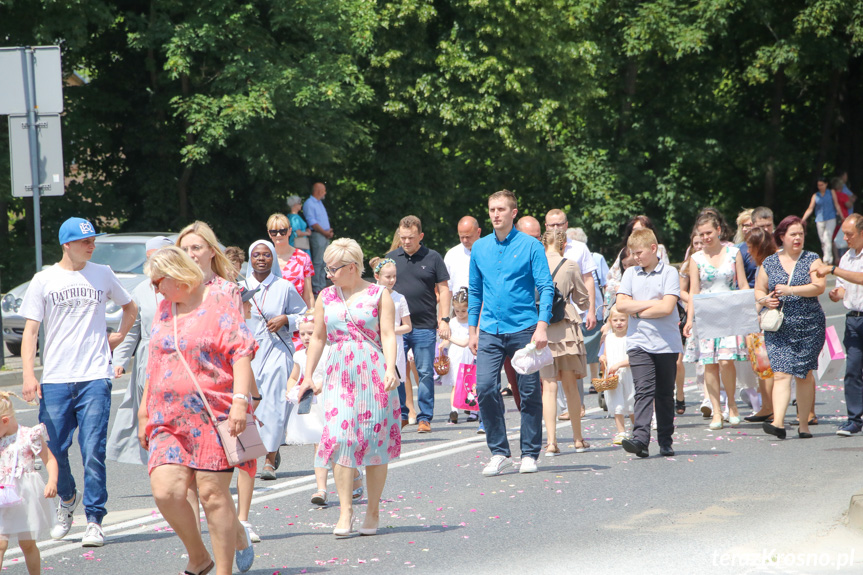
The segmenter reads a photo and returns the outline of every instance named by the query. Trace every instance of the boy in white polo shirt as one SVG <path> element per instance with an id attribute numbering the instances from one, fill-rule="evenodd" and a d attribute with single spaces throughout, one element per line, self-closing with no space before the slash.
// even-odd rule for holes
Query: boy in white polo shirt
<path id="1" fill-rule="evenodd" d="M 683 351 L 678 324 L 677 302 L 680 295 L 678 271 L 669 265 L 661 263 L 657 256 L 657 240 L 650 228 L 634 231 L 626 244 L 637 264 L 625 270 L 617 296 L 616 309 L 631 316 L 627 333 L 627 353 L 634 382 L 635 394 L 633 439 L 622 440 L 623 449 L 640 457 L 649 457 L 650 427 L 655 403 L 657 426 L 657 438 L 662 456 L 674 456 L 672 435 L 674 431 L 674 398 L 677 356 Z"/>
<path id="2" fill-rule="evenodd" d="M 34 275 L 23 300 L 19 313 L 27 319 L 22 342 L 23 398 L 28 401 L 40 398 L 39 421 L 46 425 L 49 437 L 48 446 L 58 460 L 59 472 L 57 493 L 61 500 L 58 510 L 58 524 L 50 531 L 53 539 L 62 539 L 71 527 L 73 514 L 81 499 L 70 468 L 68 453 L 76 427 L 84 468 L 84 503 L 88 525 L 81 544 L 86 547 L 99 547 L 105 542 L 101 527 L 107 499 L 105 460 L 108 422 L 111 402 L 111 350 L 122 342 L 137 316 L 137 307 L 109 267 L 88 262 L 95 247 L 96 231 L 90 222 L 81 218 L 69 218 L 60 227 L 59 238 L 63 251 L 62 261 Z M 110 299 L 123 307 L 123 314 L 119 331 L 108 336 L 105 315 L 106 302 Z M 36 379 L 34 369 L 37 333 L 42 322 L 45 329 L 42 381 Z"/>

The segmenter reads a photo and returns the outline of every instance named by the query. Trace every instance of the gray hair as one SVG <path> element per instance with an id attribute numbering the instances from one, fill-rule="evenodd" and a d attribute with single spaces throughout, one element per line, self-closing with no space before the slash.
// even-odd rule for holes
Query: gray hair
<path id="1" fill-rule="evenodd" d="M 574 240 L 587 244 L 588 240 L 587 236 L 585 232 L 582 228 L 578 227 L 573 229 L 572 235 Z"/>
<path id="2" fill-rule="evenodd" d="M 300 197 L 296 195 L 292 195 L 287 198 L 287 204 L 289 207 L 293 207 L 295 205 L 300 205 L 303 203 L 301 198 Z"/>

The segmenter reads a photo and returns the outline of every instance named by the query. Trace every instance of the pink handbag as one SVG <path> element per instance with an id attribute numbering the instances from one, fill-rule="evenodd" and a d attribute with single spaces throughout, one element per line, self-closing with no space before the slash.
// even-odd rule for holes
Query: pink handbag
<path id="1" fill-rule="evenodd" d="M 230 432 L 230 420 L 219 421 L 214 414 L 203 392 L 185 358 L 179 350 L 179 340 L 177 334 L 177 315 L 176 304 L 172 304 L 175 346 L 177 347 L 176 352 L 195 385 L 198 392 L 211 420 L 219 436 L 228 461 L 231 466 L 236 466 L 240 464 L 267 455 L 267 450 L 263 443 L 258 430 L 255 416 L 251 413 L 246 413 L 246 429 L 237 436 L 232 436 Z"/>
<path id="2" fill-rule="evenodd" d="M 478 396 L 476 390 L 476 364 L 461 364 L 459 366 L 455 387 L 453 406 L 458 409 L 473 411 L 479 411 L 478 400 Z"/>

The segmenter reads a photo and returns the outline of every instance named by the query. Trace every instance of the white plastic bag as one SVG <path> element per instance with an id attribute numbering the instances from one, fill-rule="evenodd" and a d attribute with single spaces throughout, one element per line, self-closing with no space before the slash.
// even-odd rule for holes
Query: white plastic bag
<path id="1" fill-rule="evenodd" d="M 295 409 L 289 416 L 286 431 L 285 443 L 289 445 L 303 445 L 319 443 L 321 438 L 325 422 L 323 411 L 320 404 L 315 396 L 308 414 L 298 414 Z M 292 391 L 296 390 L 298 386 L 295 386 Z"/>
<path id="2" fill-rule="evenodd" d="M 525 375 L 539 371 L 542 367 L 553 364 L 553 357 L 548 345 L 541 350 L 537 350 L 535 344 L 531 342 L 522 349 L 515 352 L 511 361 L 513 369 L 519 374 Z"/>

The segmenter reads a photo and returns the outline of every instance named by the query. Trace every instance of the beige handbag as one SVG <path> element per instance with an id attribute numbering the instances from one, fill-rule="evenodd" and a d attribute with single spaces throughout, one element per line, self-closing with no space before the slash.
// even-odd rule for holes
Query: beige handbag
<path id="1" fill-rule="evenodd" d="M 267 455 L 267 450 L 263 443 L 258 430 L 255 416 L 250 413 L 246 413 L 246 425 L 245 430 L 235 437 L 230 434 L 230 420 L 219 421 L 212 411 L 208 401 L 186 360 L 179 350 L 179 339 L 177 333 L 177 311 L 175 302 L 172 306 L 174 333 L 174 339 L 177 354 L 195 385 L 211 421 L 214 425 L 219 436 L 228 461 L 232 467 L 240 464 Z"/>

